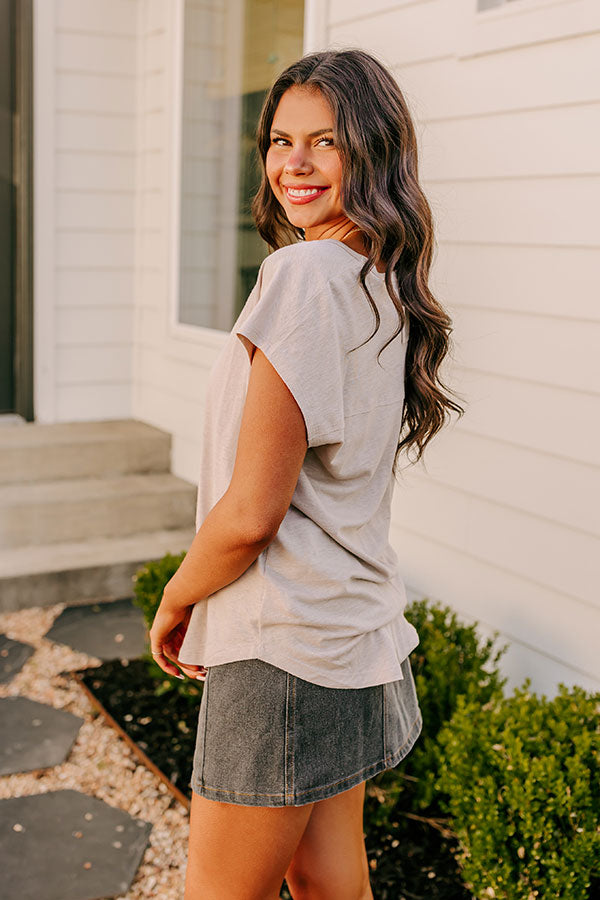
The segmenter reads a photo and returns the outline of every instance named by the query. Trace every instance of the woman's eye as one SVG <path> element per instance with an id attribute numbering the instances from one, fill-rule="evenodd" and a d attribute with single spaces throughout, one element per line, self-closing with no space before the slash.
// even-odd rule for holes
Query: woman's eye
<path id="1" fill-rule="evenodd" d="M 283 141 L 286 143 L 288 143 L 287 139 L 280 137 L 275 137 L 277 138 L 272 138 L 271 143 L 274 144 L 278 144 L 279 141 Z M 319 139 L 318 144 L 322 141 L 328 141 L 330 145 L 334 143 L 332 138 L 326 138 L 324 137 Z"/>

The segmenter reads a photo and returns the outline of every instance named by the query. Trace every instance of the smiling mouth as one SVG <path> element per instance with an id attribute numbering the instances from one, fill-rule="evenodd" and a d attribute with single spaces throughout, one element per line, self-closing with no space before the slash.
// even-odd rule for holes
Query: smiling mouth
<path id="1" fill-rule="evenodd" d="M 285 193 L 289 201 L 293 203 L 302 203 L 309 202 L 319 197 L 329 189 L 329 186 L 310 188 L 312 189 L 295 189 L 288 186 L 284 186 Z"/>

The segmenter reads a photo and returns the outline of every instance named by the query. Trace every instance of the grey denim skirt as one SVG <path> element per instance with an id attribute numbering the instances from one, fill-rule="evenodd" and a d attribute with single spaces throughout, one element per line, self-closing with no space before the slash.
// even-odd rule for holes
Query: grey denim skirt
<path id="1" fill-rule="evenodd" d="M 200 707 L 191 781 L 193 791 L 207 798 L 250 806 L 275 807 L 306 804 L 335 795 L 399 763 L 411 750 L 423 727 L 409 657 L 402 664 L 403 679 L 365 688 L 349 689 L 332 688 L 312 683 L 259 659 L 248 659 L 208 667 Z"/>

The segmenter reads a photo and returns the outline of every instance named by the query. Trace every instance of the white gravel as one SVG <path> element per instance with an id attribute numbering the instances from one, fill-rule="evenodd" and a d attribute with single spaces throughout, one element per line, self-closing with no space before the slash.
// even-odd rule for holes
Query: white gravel
<path id="1" fill-rule="evenodd" d="M 137 900 L 141 898 L 179 900 L 183 897 L 189 825 L 189 813 L 171 793 L 163 782 L 139 761 L 126 743 L 94 708 L 83 690 L 72 677 L 59 674 L 101 664 L 101 660 L 44 638 L 56 618 L 66 608 L 64 603 L 47 608 L 37 607 L 10 613 L 0 613 L 0 631 L 12 639 L 22 641 L 35 647 L 35 652 L 8 684 L 0 684 L 0 697 L 23 696 L 72 713 L 83 718 L 84 722 L 65 763 L 48 769 L 0 777 L 0 799 L 31 795 L 67 788 L 91 795 L 153 825 L 148 845 L 129 892 L 117 900 Z"/>

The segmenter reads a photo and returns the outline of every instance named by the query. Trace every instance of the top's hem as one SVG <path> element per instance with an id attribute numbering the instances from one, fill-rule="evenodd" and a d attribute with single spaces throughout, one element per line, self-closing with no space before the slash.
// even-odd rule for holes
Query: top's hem
<path id="1" fill-rule="evenodd" d="M 205 661 L 201 664 L 207 668 L 228 663 L 250 659 L 257 659 L 270 664 L 294 676 L 320 686 L 338 689 L 357 689 L 376 686 L 394 681 L 405 680 L 399 661 L 397 670 L 383 677 L 377 675 L 374 679 L 368 679 L 362 683 L 354 681 L 350 684 L 340 682 L 336 682 L 332 679 L 325 681 L 319 676 L 315 677 L 315 673 L 311 670 L 302 666 L 297 666 L 293 660 L 291 666 L 289 659 L 285 661 L 267 652 L 263 649 L 252 651 L 238 651 L 235 655 L 227 654 L 210 661 Z M 411 650 L 404 659 L 409 657 Z"/>

